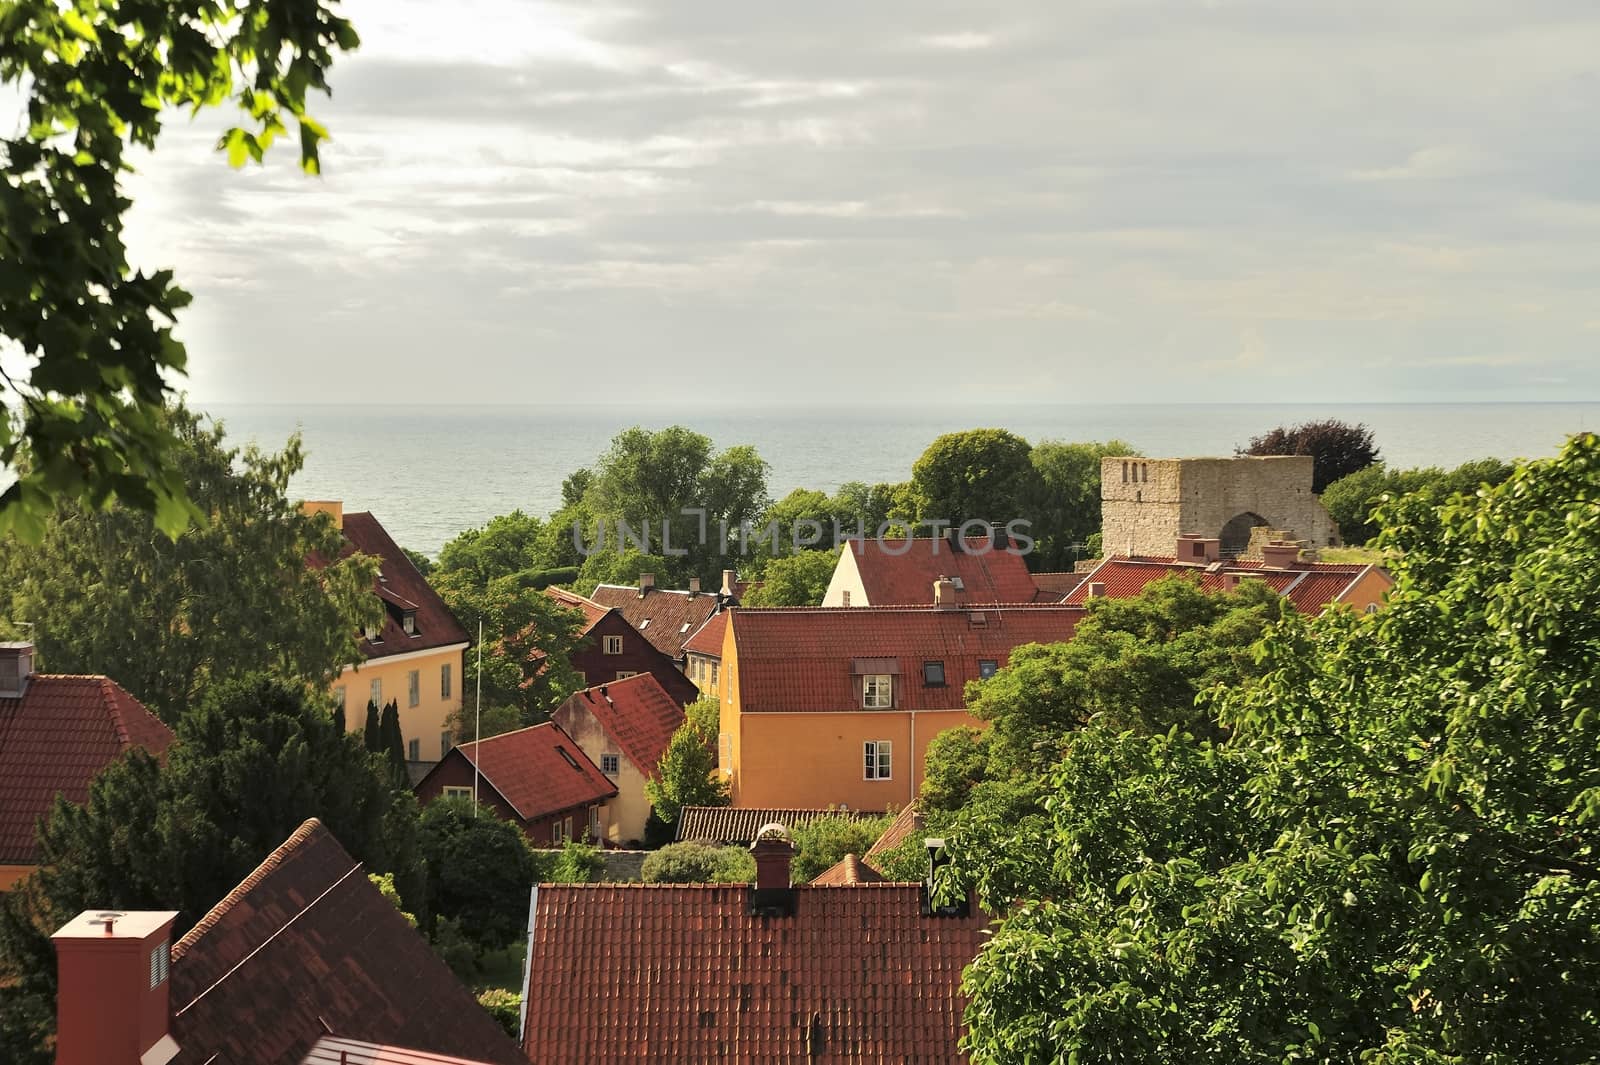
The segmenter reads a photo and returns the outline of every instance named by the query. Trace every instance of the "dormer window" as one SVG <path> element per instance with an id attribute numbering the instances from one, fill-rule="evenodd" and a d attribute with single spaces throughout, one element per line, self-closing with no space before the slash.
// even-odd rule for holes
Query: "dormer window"
<path id="1" fill-rule="evenodd" d="M 862 677 L 863 689 L 862 706 L 866 709 L 889 709 L 893 707 L 892 674 L 869 674 Z"/>
<path id="2" fill-rule="evenodd" d="M 363 628 L 363 636 L 370 642 L 381 642 L 381 624 L 368 623 Z"/>
<path id="3" fill-rule="evenodd" d="M 638 627 L 641 632 L 648 628 L 652 619 L 646 618 L 641 621 Z"/>
<path id="4" fill-rule="evenodd" d="M 416 621 L 416 612 L 413 610 L 407 610 L 403 613 L 402 622 L 402 627 L 406 635 L 413 637 L 420 635 L 417 630 Z"/>

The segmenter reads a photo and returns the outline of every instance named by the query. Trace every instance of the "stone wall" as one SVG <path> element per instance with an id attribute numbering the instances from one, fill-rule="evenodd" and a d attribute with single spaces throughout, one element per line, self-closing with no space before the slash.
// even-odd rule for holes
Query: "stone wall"
<path id="1" fill-rule="evenodd" d="M 1102 462 L 1102 536 L 1106 554 L 1172 556 L 1179 533 L 1223 538 L 1226 553 L 1243 553 L 1248 547 L 1251 527 L 1262 525 L 1293 532 L 1291 538 L 1319 546 L 1338 546 L 1338 528 L 1311 489 L 1314 461 L 1308 456 L 1173 459 L 1105 458 Z"/>
<path id="2" fill-rule="evenodd" d="M 653 852 L 641 850 L 603 850 L 602 854 L 604 861 L 604 870 L 601 878 L 606 882 L 638 882 L 641 878 L 641 871 L 644 860 Z"/>

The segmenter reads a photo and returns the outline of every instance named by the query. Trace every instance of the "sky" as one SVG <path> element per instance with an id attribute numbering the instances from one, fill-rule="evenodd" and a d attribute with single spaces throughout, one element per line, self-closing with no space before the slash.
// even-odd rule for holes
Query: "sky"
<path id="1" fill-rule="evenodd" d="M 991 402 L 1600 400 L 1600 6 L 1588 0 L 1350 2 L 1125 0 L 1020 2 L 676 0 L 670 3 L 357 0 L 340 5 L 364 40 L 328 74 L 334 95 L 313 108 L 332 133 L 320 179 L 301 174 L 289 139 L 261 166 L 232 171 L 213 145 L 227 117 L 178 115 L 131 182 L 130 250 L 140 266 L 171 266 L 196 298 L 179 331 L 190 347 L 189 395 L 201 403 L 665 403 L 747 407 Z"/>

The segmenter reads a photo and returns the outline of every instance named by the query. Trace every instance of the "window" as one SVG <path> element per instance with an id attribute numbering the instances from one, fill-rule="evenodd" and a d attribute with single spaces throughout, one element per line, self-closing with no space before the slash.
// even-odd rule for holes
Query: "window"
<path id="1" fill-rule="evenodd" d="M 382 694 L 382 679 L 379 677 L 373 679 L 370 683 L 370 701 L 381 709 L 383 703 Z"/>
<path id="2" fill-rule="evenodd" d="M 417 707 L 420 703 L 420 670 L 413 670 L 408 673 L 408 707 Z"/>
<path id="3" fill-rule="evenodd" d="M 619 756 L 616 754 L 609 754 L 603 753 L 601 757 L 601 769 L 603 773 L 609 776 L 616 776 L 619 772 Z"/>
<path id="4" fill-rule="evenodd" d="M 944 663 L 941 661 L 928 661 L 923 664 L 924 686 L 933 687 L 942 687 L 946 685 Z"/>
<path id="5" fill-rule="evenodd" d="M 710 666 L 710 681 L 712 692 L 718 691 L 719 683 L 719 663 L 713 661 Z"/>
<path id="6" fill-rule="evenodd" d="M 587 677 L 585 671 L 576 671 L 581 686 L 587 687 Z"/>
<path id="7" fill-rule="evenodd" d="M 443 797 L 448 798 L 462 798 L 471 799 L 472 795 L 472 788 L 468 786 L 445 786 L 442 790 Z"/>
<path id="8" fill-rule="evenodd" d="M 553 844 L 560 845 L 573 839 L 572 831 L 573 827 L 573 819 L 569 816 L 561 820 L 554 822 L 551 829 L 551 839 Z"/>
<path id="9" fill-rule="evenodd" d="M 150 956 L 150 986 L 152 990 L 160 986 L 168 978 L 170 953 L 171 948 L 170 941 L 163 941 L 155 947 Z"/>
<path id="10" fill-rule="evenodd" d="M 876 741 L 866 741 L 864 745 L 864 780 L 887 780 L 892 778 L 892 743 L 886 739 Z"/>
<path id="11" fill-rule="evenodd" d="M 603 636 L 603 653 L 609 655 L 614 655 L 621 654 L 623 650 L 623 638 L 620 636 Z"/>
<path id="12" fill-rule="evenodd" d="M 411 739 L 408 743 L 408 760 L 413 761 L 420 761 L 420 739 Z"/>
<path id="13" fill-rule="evenodd" d="M 996 674 L 998 667 L 997 660 L 979 660 L 979 675 L 981 679 L 988 679 Z"/>
<path id="14" fill-rule="evenodd" d="M 848 589 L 842 591 L 841 605 L 845 607 L 851 606 L 851 593 Z"/>
<path id="15" fill-rule="evenodd" d="M 337 704 L 342 710 L 347 706 L 347 690 L 345 685 L 339 685 L 334 688 L 334 696 Z"/>
<path id="16" fill-rule="evenodd" d="M 1128 483 L 1129 479 L 1129 463 L 1125 461 L 1121 463 L 1122 481 L 1124 483 Z"/>
<path id="17" fill-rule="evenodd" d="M 615 678 L 617 680 L 624 680 L 638 675 L 637 671 L 617 671 Z"/>
<path id="18" fill-rule="evenodd" d="M 442 664 L 440 684 L 441 699 L 450 699 L 452 694 L 452 667 L 450 663 Z"/>
<path id="19" fill-rule="evenodd" d="M 680 630 L 680 635 L 684 634 L 688 632 L 690 628 L 690 622 L 686 622 L 681 625 Z"/>
<path id="20" fill-rule="evenodd" d="M 641 632 L 648 628 L 651 621 L 651 618 L 646 618 L 639 624 L 638 628 Z"/>
<path id="21" fill-rule="evenodd" d="M 448 754 L 453 746 L 453 738 L 452 734 L 449 730 L 441 731 L 440 738 L 440 744 L 441 758 Z"/>
<path id="22" fill-rule="evenodd" d="M 381 625 L 368 624 L 363 627 L 363 636 L 370 642 L 382 642 L 381 633 Z"/>
<path id="23" fill-rule="evenodd" d="M 885 674 L 872 674 L 863 677 L 863 707 L 867 709 L 889 709 L 893 706 L 892 691 L 892 676 Z"/>
<path id="24" fill-rule="evenodd" d="M 421 636 L 417 630 L 415 612 L 409 610 L 404 612 L 402 624 L 403 630 L 408 636 L 415 637 Z"/>

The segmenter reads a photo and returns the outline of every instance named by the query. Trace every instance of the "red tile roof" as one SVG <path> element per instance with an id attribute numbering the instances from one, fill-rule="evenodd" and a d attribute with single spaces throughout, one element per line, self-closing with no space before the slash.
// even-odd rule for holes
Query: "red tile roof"
<path id="1" fill-rule="evenodd" d="M 477 765 L 483 781 L 495 789 L 524 820 L 530 821 L 564 810 L 596 803 L 617 794 L 617 787 L 590 761 L 574 740 L 552 722 L 546 723 L 455 746 L 429 775 L 457 756 Z"/>
<path id="2" fill-rule="evenodd" d="M 318 820 L 306 822 L 173 947 L 170 974 L 171 1033 L 181 1048 L 173 1065 L 301 1061 L 325 1034 L 462 1056 L 496 1065 L 516 1065 L 522 1060 L 516 1047 L 388 900 L 368 881 L 365 868 L 351 858 Z"/>
<path id="3" fill-rule="evenodd" d="M 650 673 L 641 673 L 636 676 L 585 689 L 568 698 L 556 712 L 557 716 L 569 708 L 580 708 L 593 716 L 620 751 L 639 770 L 652 778 L 657 777 L 657 765 L 673 734 L 685 721 L 685 710 Z"/>
<path id="4" fill-rule="evenodd" d="M 342 529 L 346 542 L 341 558 L 357 552 L 381 558 L 380 576 L 375 591 L 387 605 L 378 641 L 361 640 L 360 646 L 365 658 L 372 659 L 468 642 L 469 635 L 444 602 L 374 516 L 368 512 L 348 512 L 343 515 Z M 403 628 L 403 611 L 415 609 L 415 635 L 408 635 Z"/>
<path id="5" fill-rule="evenodd" d="M 869 862 L 881 855 L 898 847 L 907 839 L 925 828 L 926 822 L 914 801 L 903 807 L 895 819 L 877 840 L 868 849 L 863 857 Z"/>
<path id="6" fill-rule="evenodd" d="M 724 844 L 748 844 L 753 842 L 759 829 L 774 822 L 793 829 L 825 816 L 844 817 L 857 820 L 881 815 L 871 811 L 836 808 L 771 808 L 687 806 L 681 808 L 676 827 L 675 841 L 703 841 Z"/>
<path id="7" fill-rule="evenodd" d="M 812 885 L 818 886 L 881 883 L 886 879 L 873 867 L 853 853 L 848 853 L 837 863 L 810 881 Z"/>
<path id="8" fill-rule="evenodd" d="M 36 821 L 49 812 L 57 794 L 76 804 L 87 800 L 90 782 L 103 768 L 134 746 L 161 756 L 173 741 L 173 733 L 118 684 L 104 677 L 33 674 L 21 698 L 0 698 L 0 864 L 37 865 Z"/>
<path id="9" fill-rule="evenodd" d="M 726 609 L 711 616 L 700 629 L 692 633 L 684 646 L 684 652 L 720 658 L 728 619 L 732 609 Z"/>
<path id="10" fill-rule="evenodd" d="M 842 711 L 861 708 L 860 676 L 864 673 L 896 674 L 896 708 L 914 710 L 963 709 L 965 683 L 980 678 L 981 662 L 991 661 L 1004 668 L 1013 649 L 1024 644 L 1060 642 L 1070 639 L 1084 612 L 1082 607 L 1043 604 L 961 609 L 910 607 L 737 609 L 730 619 L 738 664 L 739 701 L 742 712 Z M 931 686 L 924 684 L 924 663 L 943 662 L 945 685 Z"/>
<path id="11" fill-rule="evenodd" d="M 721 593 L 691 592 L 678 590 L 650 588 L 642 595 L 636 586 L 599 584 L 590 598 L 600 605 L 616 609 L 655 647 L 676 661 L 683 657 L 685 643 L 718 609 Z"/>
<path id="12" fill-rule="evenodd" d="M 737 1062 L 741 1065 L 784 1065 L 816 1062 L 945 1063 L 965 1060 L 958 1048 L 964 1002 L 959 989 L 961 970 L 973 960 L 984 939 L 988 918 L 923 917 L 919 885 L 797 886 L 792 916 L 752 916 L 746 885 L 543 885 L 538 889 L 527 969 L 528 987 L 524 1048 L 534 1065 L 619 1061 Z"/>
<path id="13" fill-rule="evenodd" d="M 1080 604 L 1087 598 L 1091 581 L 1104 584 L 1104 594 L 1109 598 L 1130 598 L 1139 595 L 1148 584 L 1171 575 L 1186 575 L 1198 580 L 1203 589 L 1222 590 L 1227 573 L 1260 579 L 1289 601 L 1298 612 L 1316 615 L 1351 588 L 1371 566 L 1357 563 L 1298 562 L 1288 569 L 1267 569 L 1260 560 L 1238 559 L 1208 563 L 1191 563 L 1164 556 L 1112 556 L 1085 577 L 1084 582 L 1065 598 L 1069 604 Z"/>
<path id="14" fill-rule="evenodd" d="M 1059 597 L 1064 596 L 1074 590 L 1085 578 L 1085 574 L 1077 571 L 1061 571 L 1057 572 L 1036 572 L 1031 575 L 1037 588 L 1044 593 L 1054 593 Z"/>
<path id="15" fill-rule="evenodd" d="M 959 580 L 962 586 L 955 591 L 955 602 L 965 604 L 1023 603 L 1032 601 L 1037 588 L 1027 570 L 1024 555 L 1010 548 L 995 548 L 987 537 L 966 539 L 962 550 L 946 537 L 882 541 L 872 538 L 852 542 L 847 545 L 860 576 L 868 604 L 876 606 L 932 604 L 934 582 L 941 576 Z"/>
<path id="16" fill-rule="evenodd" d="M 580 612 L 584 618 L 584 623 L 578 635 L 586 635 L 609 613 L 611 609 L 577 593 L 552 586 L 544 589 L 544 594 L 563 606 Z"/>

